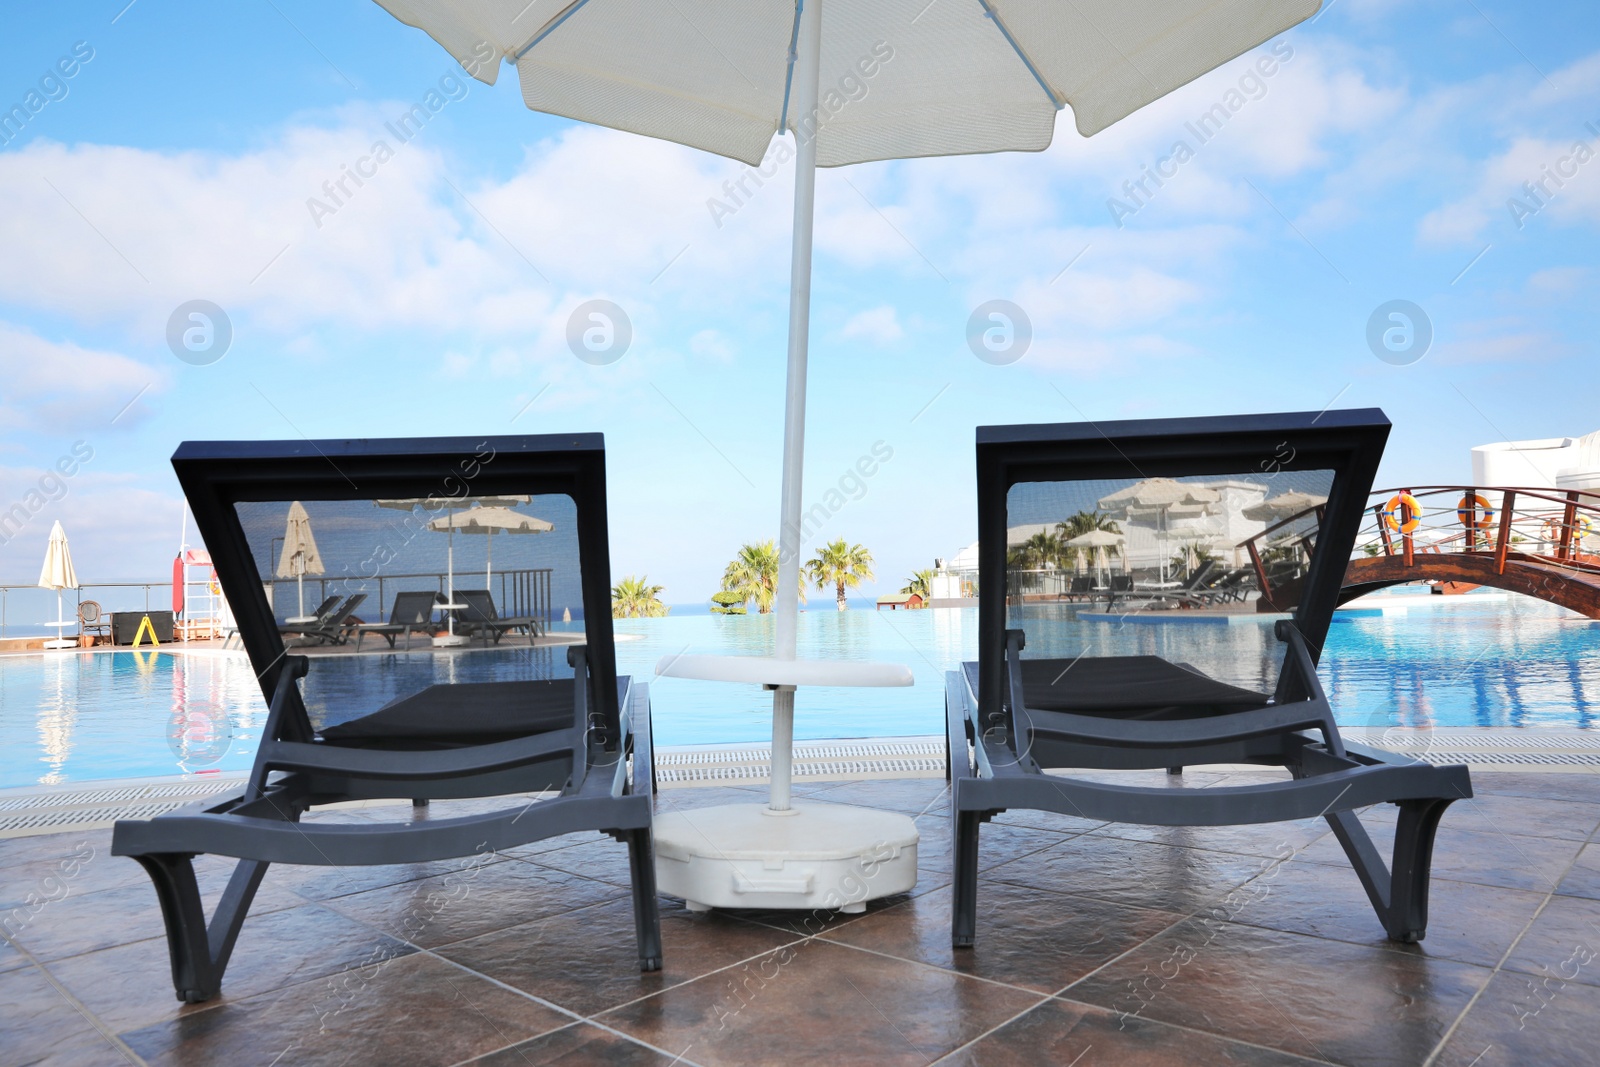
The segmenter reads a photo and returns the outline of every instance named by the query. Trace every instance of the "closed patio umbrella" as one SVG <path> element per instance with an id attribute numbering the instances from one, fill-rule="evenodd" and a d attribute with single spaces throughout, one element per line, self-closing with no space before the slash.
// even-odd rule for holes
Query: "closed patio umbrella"
<path id="1" fill-rule="evenodd" d="M 312 531 L 308 514 L 300 501 L 293 501 L 289 507 L 283 544 L 275 573 L 278 578 L 294 577 L 297 581 L 298 614 L 291 622 L 308 622 L 304 609 L 303 581 L 305 574 L 322 575 L 325 571 Z M 181 556 L 175 567 L 175 581 L 181 581 Z"/>
<path id="2" fill-rule="evenodd" d="M 64 619 L 63 610 L 62 591 L 67 588 L 77 589 L 79 585 L 72 562 L 67 537 L 59 520 L 54 523 L 48 542 L 46 554 L 38 583 L 39 587 L 56 591 L 58 604 L 58 618 L 54 623 L 45 623 L 58 629 L 57 638 L 46 642 L 46 648 L 62 648 L 75 647 L 76 642 L 63 637 L 60 631 L 70 624 Z"/>

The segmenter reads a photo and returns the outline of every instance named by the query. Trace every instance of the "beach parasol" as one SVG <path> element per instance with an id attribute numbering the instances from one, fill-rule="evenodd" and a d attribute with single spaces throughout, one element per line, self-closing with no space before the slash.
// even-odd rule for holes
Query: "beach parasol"
<path id="1" fill-rule="evenodd" d="M 62 648 L 75 647 L 77 642 L 64 638 L 60 631 L 70 624 L 63 616 L 62 590 L 69 588 L 78 589 L 78 582 L 72 562 L 67 537 L 58 519 L 53 526 L 49 538 L 46 554 L 38 583 L 39 587 L 57 591 L 58 617 L 56 621 L 45 625 L 55 627 L 58 633 L 56 638 L 45 643 L 46 648 Z"/>
<path id="2" fill-rule="evenodd" d="M 306 574 L 321 575 L 325 572 L 310 525 L 309 515 L 299 501 L 293 501 L 289 507 L 282 549 L 275 573 L 278 578 L 294 577 L 297 581 L 298 601 L 298 614 L 291 622 L 302 623 L 312 621 L 304 613 L 303 579 Z M 181 554 L 175 566 L 175 583 L 182 580 L 182 559 Z"/>
<path id="3" fill-rule="evenodd" d="M 1182 517 L 1192 517 L 1206 514 L 1212 505 L 1220 501 L 1220 494 L 1212 489 L 1167 478 L 1156 477 L 1142 480 L 1100 499 L 1097 503 L 1099 509 L 1119 513 L 1130 519 L 1151 517 L 1161 546 L 1159 564 L 1161 581 L 1166 581 L 1167 566 L 1166 548 L 1169 520 L 1174 513 Z"/>
<path id="4" fill-rule="evenodd" d="M 1291 490 L 1280 495 L 1243 509 L 1241 514 L 1248 519 L 1273 523 L 1302 513 L 1327 503 L 1327 497 L 1305 493 L 1299 490 Z"/>
<path id="5" fill-rule="evenodd" d="M 770 657 L 673 656 L 657 665 L 661 675 L 764 684 L 773 690 L 772 813 L 788 813 L 794 694 L 796 685 L 908 685 L 912 675 L 903 665 L 796 660 L 802 523 L 802 485 L 816 169 L 878 160 L 1046 148 L 1052 140 L 1057 112 L 1070 105 L 1079 132 L 1088 136 L 1315 13 L 1321 0 L 1182 0 L 1132 6 L 1118 0 L 930 2 L 924 0 L 709 0 L 569 2 L 540 5 L 521 0 L 376 0 L 400 21 L 426 31 L 482 83 L 494 84 L 502 56 L 517 68 L 525 104 L 532 109 L 695 147 L 758 167 L 795 161 L 795 176 L 774 652 Z M 735 836 L 770 840 L 770 820 L 735 824 L 731 813 L 722 829 Z M 810 894 L 789 894 L 794 907 L 825 898 L 831 887 L 818 881 Z M 892 891 L 899 872 L 880 877 L 871 895 Z M 794 149 L 772 137 L 793 130 Z"/>
<path id="6" fill-rule="evenodd" d="M 531 497 L 524 495 L 481 495 L 476 496 L 408 498 L 402 499 L 378 499 L 373 503 L 380 508 L 411 512 L 419 510 L 434 512 L 444 511 L 452 514 L 458 510 L 476 507 L 508 507 L 530 503 Z M 466 639 L 454 635 L 454 611 L 464 607 L 454 602 L 453 539 L 455 526 L 448 526 L 446 589 L 446 603 L 437 606 L 445 613 L 448 636 L 434 639 L 434 644 L 441 647 L 464 644 Z"/>
<path id="7" fill-rule="evenodd" d="M 431 520 L 427 526 L 434 531 L 452 530 L 466 534 L 487 535 L 485 585 L 489 588 L 492 577 L 492 540 L 496 533 L 516 535 L 549 532 L 555 527 L 550 522 L 517 512 L 503 506 L 478 506 L 463 512 L 454 512 Z"/>
<path id="8" fill-rule="evenodd" d="M 1104 530 L 1092 530 L 1067 540 L 1065 545 L 1076 548 L 1094 548 L 1095 564 L 1097 580 L 1103 584 L 1105 573 L 1108 569 L 1108 550 L 1123 545 L 1123 535 Z"/>

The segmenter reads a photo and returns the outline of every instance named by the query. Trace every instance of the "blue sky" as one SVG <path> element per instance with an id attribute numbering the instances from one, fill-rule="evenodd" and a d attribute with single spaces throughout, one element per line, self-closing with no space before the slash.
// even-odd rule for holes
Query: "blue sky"
<path id="1" fill-rule="evenodd" d="M 45 485 L 45 503 L 0 550 L 0 583 L 33 579 L 53 518 L 66 525 L 83 582 L 161 576 L 177 545 L 181 510 L 167 458 L 180 440 L 604 431 L 609 449 L 614 576 L 647 572 L 673 603 L 703 601 L 740 542 L 776 534 L 790 206 L 787 169 L 727 218 L 707 209 L 743 165 L 679 147 L 527 112 L 509 70 L 494 88 L 463 79 L 444 51 L 370 2 L 257 0 L 225 5 L 117 0 L 13 8 L 0 41 L 0 107 L 23 101 L 64 57 L 71 70 L 0 155 L 0 510 Z M 864 543 L 878 558 L 879 592 L 973 540 L 972 429 L 984 424 L 1381 405 L 1395 422 L 1383 484 L 1466 480 L 1472 444 L 1600 429 L 1596 238 L 1600 220 L 1600 158 L 1568 162 L 1579 140 L 1600 152 L 1600 17 L 1590 3 L 1338 0 L 1320 16 L 1086 141 L 1063 115 L 1048 152 L 869 164 L 820 174 L 806 500 L 818 500 L 876 446 L 893 454 L 817 535 Z M 565 339 L 572 309 L 595 298 L 623 306 L 635 333 L 622 359 L 599 367 L 575 359 Z M 174 308 L 200 298 L 225 309 L 234 337 L 222 360 L 202 367 L 175 359 L 165 337 Z M 1379 361 L 1365 340 L 1373 309 L 1398 298 L 1420 305 L 1433 325 L 1430 351 L 1408 366 Z M 972 310 L 995 298 L 1018 304 L 1033 323 L 1028 353 L 1003 367 L 976 359 L 966 339 Z M 307 206 L 383 138 L 395 154 L 330 215 Z M 1289 54 L 1270 77 L 1246 83 L 1228 123 L 1202 144 L 1187 125 L 1231 93 L 1273 47 Z M 385 126 L 436 88 L 447 102 L 421 132 L 401 145 Z M 94 453 L 59 481 L 46 474 L 81 441 Z M 1536 200 L 1523 189 L 1549 167 L 1571 173 Z M 1157 166 L 1172 176 L 1135 201 L 1126 188 Z"/>

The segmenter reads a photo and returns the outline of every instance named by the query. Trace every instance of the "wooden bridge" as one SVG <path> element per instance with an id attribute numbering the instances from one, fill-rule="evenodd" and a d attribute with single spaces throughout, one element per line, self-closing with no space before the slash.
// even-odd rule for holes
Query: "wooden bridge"
<path id="1" fill-rule="evenodd" d="M 1341 603 L 1385 587 L 1412 582 L 1429 582 L 1446 594 L 1486 586 L 1532 596 L 1600 620 L 1600 492 L 1454 485 L 1375 491 L 1344 580 Z M 1298 597 L 1299 570 L 1274 564 L 1273 556 L 1305 556 L 1322 517 L 1320 505 L 1283 520 L 1246 542 L 1262 594 L 1256 606 L 1263 611 L 1290 610 Z"/>

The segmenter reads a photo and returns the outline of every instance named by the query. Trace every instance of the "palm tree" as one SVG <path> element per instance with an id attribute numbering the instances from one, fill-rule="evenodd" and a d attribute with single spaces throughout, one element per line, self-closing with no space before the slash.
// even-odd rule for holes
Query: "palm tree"
<path id="1" fill-rule="evenodd" d="M 930 583 L 935 571 L 931 569 L 925 569 L 914 572 L 900 592 L 904 594 L 913 594 L 921 596 L 925 602 L 930 598 Z"/>
<path id="2" fill-rule="evenodd" d="M 1033 570 L 1043 569 L 1046 563 L 1058 563 L 1065 554 L 1065 548 L 1057 534 L 1046 531 L 1040 531 L 1008 553 L 1008 565 L 1014 569 Z"/>
<path id="3" fill-rule="evenodd" d="M 1070 546 L 1065 543 L 1075 537 L 1097 530 L 1115 534 L 1121 534 L 1120 526 L 1107 514 L 1095 510 L 1085 511 L 1081 510 L 1069 518 L 1056 524 L 1056 535 L 1062 547 L 1061 563 L 1068 564 L 1075 562 L 1079 551 L 1078 546 Z M 1115 557 L 1119 551 L 1114 545 L 1107 549 L 1109 555 Z"/>
<path id="4" fill-rule="evenodd" d="M 817 554 L 804 565 L 805 574 L 820 590 L 831 582 L 835 586 L 837 610 L 843 611 L 847 609 L 846 588 L 858 586 L 863 579 L 870 580 L 874 578 L 871 553 L 860 545 L 850 545 L 841 537 L 817 549 Z"/>
<path id="5" fill-rule="evenodd" d="M 741 595 L 741 603 L 755 602 L 760 614 L 770 613 L 775 599 L 779 567 L 779 553 L 772 538 L 758 543 L 742 545 L 734 559 L 727 565 L 722 582 L 723 590 Z M 804 581 L 802 577 L 799 599 L 805 600 Z"/>
<path id="6" fill-rule="evenodd" d="M 647 576 L 636 577 L 629 575 L 611 589 L 613 618 L 654 617 L 665 617 L 671 609 L 660 601 L 659 596 L 664 587 L 659 585 L 649 585 Z"/>

